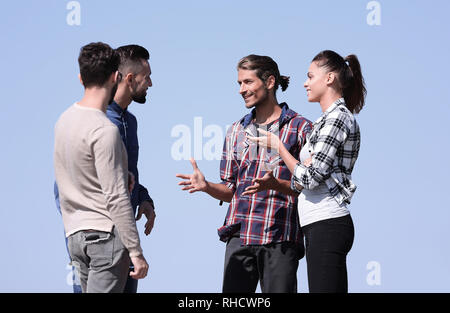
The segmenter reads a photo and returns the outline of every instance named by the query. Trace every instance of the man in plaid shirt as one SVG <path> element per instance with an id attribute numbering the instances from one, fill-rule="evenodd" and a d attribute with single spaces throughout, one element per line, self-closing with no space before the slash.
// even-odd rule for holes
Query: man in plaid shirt
<path id="1" fill-rule="evenodd" d="M 178 184 L 191 193 L 202 191 L 221 201 L 230 202 L 224 225 L 218 231 L 221 240 L 227 243 L 223 284 L 223 292 L 255 292 L 259 280 L 262 292 L 297 292 L 296 274 L 299 260 L 304 256 L 303 237 L 299 226 L 297 208 L 297 194 L 290 188 L 291 174 L 287 166 L 274 155 L 270 162 L 270 151 L 259 148 L 246 139 L 246 133 L 257 135 L 251 132 L 261 127 L 278 134 L 283 143 L 293 155 L 298 155 L 306 140 L 306 136 L 311 130 L 311 122 L 291 110 L 286 103 L 278 104 L 275 93 L 279 85 L 283 91 L 288 87 L 289 78 L 280 75 L 277 64 L 269 57 L 250 55 L 240 60 L 238 67 L 238 83 L 247 108 L 253 108 L 252 112 L 233 124 L 227 132 L 220 168 L 221 182 L 217 184 L 207 181 L 197 166 L 196 162 L 190 159 L 194 170 L 192 175 L 178 174 L 177 177 L 186 179 Z M 268 181 L 276 181 L 275 185 L 265 186 L 265 190 L 249 195 L 249 190 L 260 187 Z M 272 175 L 276 180 L 266 179 Z"/>

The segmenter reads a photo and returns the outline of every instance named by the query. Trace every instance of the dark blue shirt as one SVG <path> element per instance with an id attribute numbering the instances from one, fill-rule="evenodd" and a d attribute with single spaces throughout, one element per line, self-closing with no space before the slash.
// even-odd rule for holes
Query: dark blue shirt
<path id="1" fill-rule="evenodd" d="M 123 110 L 114 100 L 108 107 L 106 113 L 107 117 L 118 127 L 121 137 L 126 147 L 128 155 L 128 169 L 135 177 L 135 184 L 131 194 L 131 203 L 135 214 L 136 212 L 136 208 L 144 201 L 150 201 L 153 205 L 153 201 L 149 195 L 147 190 L 143 185 L 139 184 L 139 175 L 137 166 L 138 162 L 139 147 L 137 133 L 137 121 L 135 116 L 127 110 Z M 57 186 L 55 181 L 54 189 L 55 199 L 58 210 L 60 212 L 59 195 Z"/>
<path id="2" fill-rule="evenodd" d="M 120 135 L 126 147 L 128 155 L 128 170 L 134 174 L 135 178 L 135 183 L 134 188 L 131 194 L 131 201 L 134 211 L 136 211 L 137 206 L 144 201 L 148 201 L 153 202 L 146 188 L 139 183 L 139 174 L 137 164 L 138 164 L 139 146 L 137 132 L 137 121 L 135 116 L 126 109 L 124 111 L 114 100 L 108 107 L 106 112 L 107 116 L 119 129 Z"/>

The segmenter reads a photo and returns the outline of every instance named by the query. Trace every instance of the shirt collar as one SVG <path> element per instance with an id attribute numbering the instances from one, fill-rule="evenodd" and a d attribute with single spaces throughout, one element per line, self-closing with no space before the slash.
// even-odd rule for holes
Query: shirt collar
<path id="1" fill-rule="evenodd" d="M 324 119 L 328 116 L 327 115 L 334 111 L 339 105 L 345 105 L 345 101 L 344 98 L 339 98 L 324 112 L 322 114 L 315 122 L 314 124 L 318 124 L 319 123 Z"/>
<path id="2" fill-rule="evenodd" d="M 120 115 L 126 114 L 124 113 L 128 110 L 126 108 L 125 110 L 120 107 L 120 105 L 113 100 L 111 104 L 110 103 L 109 108 L 116 112 Z"/>
<path id="3" fill-rule="evenodd" d="M 289 108 L 287 104 L 288 103 L 283 102 L 278 105 L 282 108 L 282 111 L 279 120 L 279 128 L 287 121 L 289 120 L 297 114 Z M 244 128 L 246 127 L 251 123 L 254 118 L 256 113 L 256 109 L 254 108 L 249 114 L 245 115 L 241 122 L 241 123 Z"/>

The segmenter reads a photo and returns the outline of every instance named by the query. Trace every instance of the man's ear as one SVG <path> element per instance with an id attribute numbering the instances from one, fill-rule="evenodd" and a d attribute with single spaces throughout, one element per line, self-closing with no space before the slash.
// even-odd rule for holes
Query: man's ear
<path id="1" fill-rule="evenodd" d="M 266 88 L 269 89 L 273 89 L 275 85 L 275 77 L 272 75 L 268 77 L 266 81 Z"/>
<path id="2" fill-rule="evenodd" d="M 129 74 L 126 74 L 124 78 L 122 80 L 126 82 L 129 85 L 131 85 L 133 80 L 133 74 L 131 73 L 127 73 Z"/>
<path id="3" fill-rule="evenodd" d="M 81 74 L 78 74 L 78 76 L 80 83 L 84 86 L 83 80 L 82 79 Z"/>

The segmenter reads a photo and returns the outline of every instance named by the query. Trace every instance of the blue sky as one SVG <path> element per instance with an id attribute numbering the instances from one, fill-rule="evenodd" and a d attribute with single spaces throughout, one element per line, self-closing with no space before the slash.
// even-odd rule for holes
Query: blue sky
<path id="1" fill-rule="evenodd" d="M 0 235 L 2 246 L 0 261 L 0 292 L 71 292 L 71 286 L 66 283 L 68 257 L 64 246 L 63 225 L 54 205 L 53 192 L 53 127 L 59 115 L 82 96 L 83 89 L 78 80 L 77 58 L 80 47 L 92 41 L 104 41 L 115 47 L 136 42 L 150 50 L 153 86 L 149 91 L 149 101 L 143 105 L 134 103 L 129 107 L 139 120 L 140 158 L 140 177 L 155 201 L 157 218 L 154 230 L 148 238 L 143 235 L 144 220 L 138 222 L 143 248 L 150 265 L 149 277 L 139 282 L 141 292 L 220 292 L 225 245 L 217 239 L 217 229 L 223 222 L 227 208 L 205 194 L 184 194 L 177 185 L 176 173 L 188 173 L 192 170 L 187 160 L 175 160 L 171 151 L 178 138 L 171 135 L 174 128 L 184 125 L 191 131 L 191 149 L 206 144 L 210 138 L 194 127 L 196 117 L 204 128 L 224 129 L 247 112 L 238 91 L 236 64 L 240 58 L 251 53 L 270 55 L 278 64 L 282 75 L 291 76 L 291 83 L 285 93 L 279 92 L 277 99 L 311 120 L 318 118 L 321 112 L 318 103 L 308 103 L 303 86 L 310 60 L 321 50 L 332 49 L 343 55 L 356 54 L 360 60 L 368 91 L 366 107 L 357 117 L 362 133 L 361 153 L 352 176 L 358 188 L 350 207 L 356 230 L 354 245 L 348 257 L 349 292 L 448 292 L 450 253 L 447 248 L 450 237 L 450 207 L 446 200 L 449 163 L 450 94 L 448 84 L 450 45 L 448 39 L 450 5 L 448 1 L 378 1 L 381 9 L 381 25 L 367 25 L 367 0 L 337 1 L 326 0 L 314 1 L 236 1 L 79 1 L 81 24 L 70 26 L 67 22 L 67 1 L 17 1 L 3 2 L 0 21 L 2 70 L 1 81 L 3 104 L 0 125 L 5 144 L 0 157 L 2 203 L 0 213 Z M 219 161 L 203 158 L 197 163 L 209 181 L 219 181 Z M 298 273 L 300 292 L 307 292 L 306 265 L 303 258 Z M 374 261 L 379 265 L 379 284 L 367 284 L 372 270 L 366 266 Z"/>

